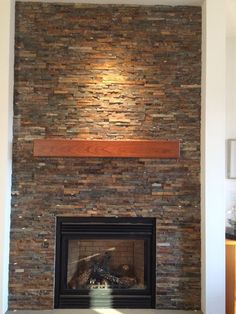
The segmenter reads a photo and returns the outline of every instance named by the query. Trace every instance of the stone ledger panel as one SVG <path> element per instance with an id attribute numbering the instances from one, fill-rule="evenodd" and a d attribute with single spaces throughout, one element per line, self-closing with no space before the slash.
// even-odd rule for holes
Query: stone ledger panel
<path id="1" fill-rule="evenodd" d="M 56 216 L 155 217 L 157 222 L 156 273 L 156 307 L 170 309 L 200 309 L 200 125 L 201 41 L 201 8 L 195 7 L 90 5 L 16 2 L 15 64 L 13 173 L 10 264 L 9 299 L 10 309 L 52 309 L 54 305 L 55 226 Z M 46 138 L 63 139 L 77 138 L 87 140 L 180 140 L 180 159 L 108 158 L 59 158 L 33 157 L 33 141 Z M 133 243 L 134 249 L 138 251 L 138 245 Z"/>

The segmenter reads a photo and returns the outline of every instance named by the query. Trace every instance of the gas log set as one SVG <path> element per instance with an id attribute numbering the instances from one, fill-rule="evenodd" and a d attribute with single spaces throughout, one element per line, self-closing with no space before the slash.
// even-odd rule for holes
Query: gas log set
<path id="1" fill-rule="evenodd" d="M 122 289 L 139 288 L 140 283 L 139 283 L 135 274 L 135 271 L 133 266 L 129 264 L 121 264 L 116 267 L 112 265 L 112 252 L 107 251 L 103 254 L 90 257 L 79 260 L 77 264 L 76 270 L 73 275 L 69 280 L 68 284 L 68 288 L 73 290 L 80 289 L 104 289 L 108 288 L 113 289 Z"/>

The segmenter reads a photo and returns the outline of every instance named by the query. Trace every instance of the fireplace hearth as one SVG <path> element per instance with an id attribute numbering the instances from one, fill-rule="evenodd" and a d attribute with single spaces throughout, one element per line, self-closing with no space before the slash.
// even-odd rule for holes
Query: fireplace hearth
<path id="1" fill-rule="evenodd" d="M 155 229 L 156 223 L 154 218 L 133 218 L 71 217 L 58 217 L 57 221 L 55 295 L 55 308 L 90 308 L 94 307 L 113 308 L 155 308 Z"/>

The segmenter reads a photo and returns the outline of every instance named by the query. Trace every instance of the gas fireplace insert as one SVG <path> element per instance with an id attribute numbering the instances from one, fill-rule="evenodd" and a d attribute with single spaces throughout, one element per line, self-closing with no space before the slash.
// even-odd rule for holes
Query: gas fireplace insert
<path id="1" fill-rule="evenodd" d="M 156 256 L 155 249 L 155 229 L 156 223 L 154 218 L 128 218 L 124 217 L 120 218 L 86 217 L 57 217 L 56 247 L 55 288 L 55 308 L 91 308 L 95 307 L 112 308 L 155 308 L 155 288 L 156 284 L 155 257 Z"/>

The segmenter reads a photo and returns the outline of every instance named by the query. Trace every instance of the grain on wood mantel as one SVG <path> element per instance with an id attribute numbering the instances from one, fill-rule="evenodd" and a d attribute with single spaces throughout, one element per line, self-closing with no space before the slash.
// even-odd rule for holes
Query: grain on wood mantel
<path id="1" fill-rule="evenodd" d="M 139 158 L 179 158 L 179 140 L 114 140 L 97 140 L 57 139 L 39 139 L 34 141 L 34 148 L 33 155 L 36 157 L 115 157 L 124 158 L 128 157 Z"/>

